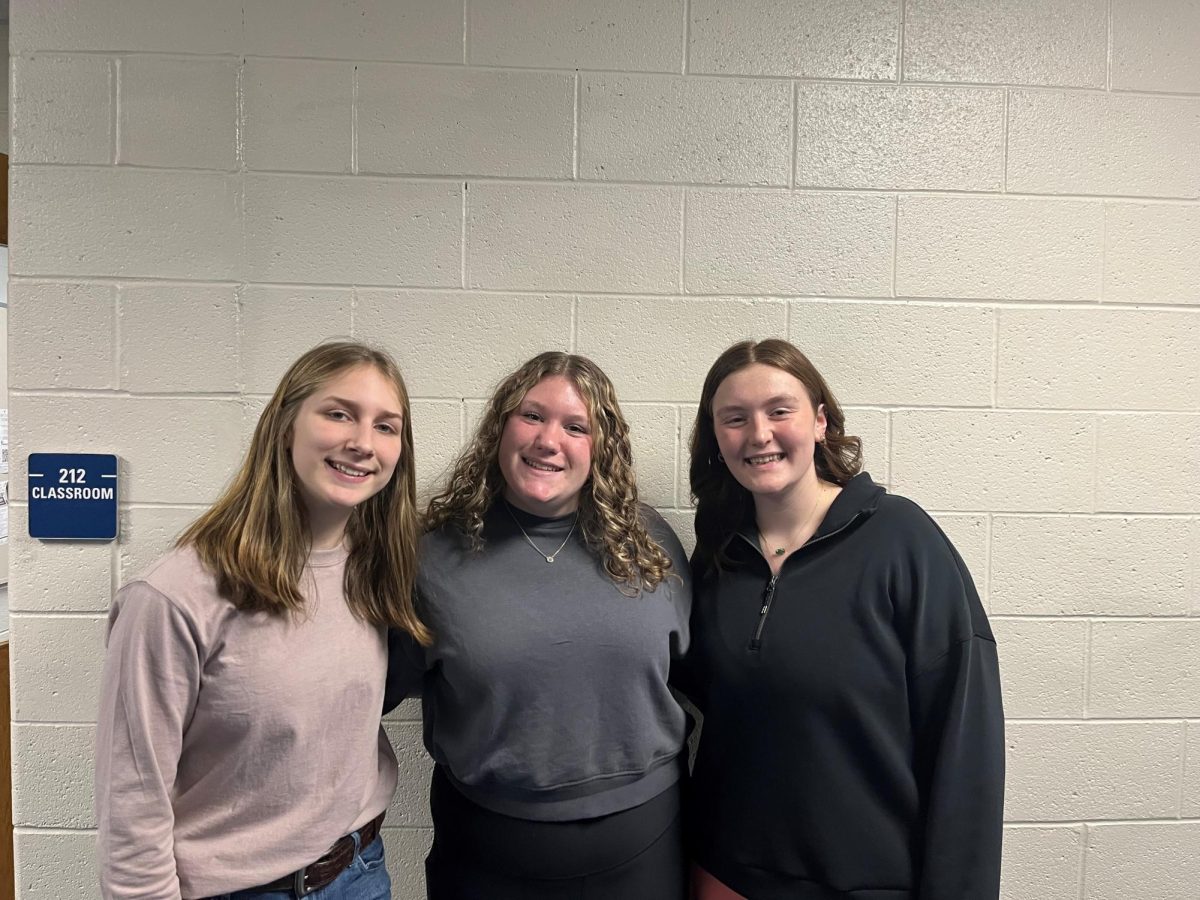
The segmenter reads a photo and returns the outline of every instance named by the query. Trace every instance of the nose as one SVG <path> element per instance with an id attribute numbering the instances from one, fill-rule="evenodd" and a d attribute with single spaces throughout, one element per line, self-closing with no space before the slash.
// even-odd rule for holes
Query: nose
<path id="1" fill-rule="evenodd" d="M 548 422 L 542 422 L 536 430 L 534 438 L 534 448 L 554 451 L 558 449 L 558 435 L 556 426 Z"/>
<path id="2" fill-rule="evenodd" d="M 752 440 L 757 444 L 764 445 L 770 441 L 772 436 L 769 419 L 764 416 L 756 416 L 753 421 L 752 434 Z"/>
<path id="3" fill-rule="evenodd" d="M 351 433 L 347 443 L 348 449 L 356 453 L 368 458 L 374 455 L 373 443 L 376 432 L 373 423 L 365 421 L 357 424 Z"/>

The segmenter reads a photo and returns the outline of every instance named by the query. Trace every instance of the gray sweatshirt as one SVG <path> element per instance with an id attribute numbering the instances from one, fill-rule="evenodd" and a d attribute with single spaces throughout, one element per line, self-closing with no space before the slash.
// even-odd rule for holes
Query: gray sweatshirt
<path id="1" fill-rule="evenodd" d="M 596 817 L 640 805 L 678 780 L 686 717 L 666 685 L 670 663 L 687 650 L 691 591 L 687 559 L 676 535 L 655 511 L 642 507 L 647 526 L 672 559 L 671 576 L 652 591 L 629 597 L 607 576 L 576 530 L 552 564 L 545 561 L 567 536 L 575 516 L 543 520 L 499 503 L 485 521 L 486 548 L 474 554 L 456 528 L 447 527 L 423 537 L 417 588 L 421 614 L 436 634 L 434 645 L 426 650 L 393 634 L 388 693 L 393 700 L 422 682 L 425 745 L 466 797 L 492 811 L 524 819 L 558 821 Z M 520 531 L 509 508 L 542 553 L 537 553 Z"/>

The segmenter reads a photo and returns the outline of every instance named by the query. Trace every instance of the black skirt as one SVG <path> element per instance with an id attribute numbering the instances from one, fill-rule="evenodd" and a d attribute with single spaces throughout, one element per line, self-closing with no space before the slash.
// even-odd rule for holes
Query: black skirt
<path id="1" fill-rule="evenodd" d="M 486 809 L 461 795 L 438 765 L 431 783 L 431 809 L 434 826 L 434 843 L 425 864 L 428 900 L 658 900 L 684 900 L 687 894 L 678 783 L 640 806 L 598 818 L 559 822 L 534 821 L 506 816 Z"/>

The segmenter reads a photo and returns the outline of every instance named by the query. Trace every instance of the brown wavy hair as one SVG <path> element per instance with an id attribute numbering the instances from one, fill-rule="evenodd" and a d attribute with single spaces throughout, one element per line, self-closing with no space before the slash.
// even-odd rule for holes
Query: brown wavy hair
<path id="1" fill-rule="evenodd" d="M 508 418 L 518 409 L 528 391 L 548 376 L 564 376 L 576 387 L 588 410 L 592 439 L 591 472 L 580 494 L 578 526 L 588 547 L 599 557 L 607 574 L 619 585 L 652 590 L 663 581 L 672 565 L 669 556 L 650 535 L 640 513 L 629 432 L 611 381 L 593 361 L 578 355 L 551 351 L 535 356 L 501 381 L 487 406 L 471 441 L 458 457 L 444 486 L 429 502 L 423 525 L 429 532 L 449 523 L 461 531 L 476 552 L 484 549 L 484 517 L 506 486 L 498 461 L 499 443 Z"/>
<path id="2" fill-rule="evenodd" d="M 412 428 L 408 393 L 395 361 L 384 351 L 353 341 L 323 343 L 303 354 L 287 370 L 259 418 L 246 457 L 221 497 L 177 538 L 177 546 L 193 546 L 203 563 L 216 576 L 219 593 L 241 611 L 303 615 L 306 604 L 300 582 L 312 547 L 307 514 L 291 459 L 292 431 L 302 402 L 328 382 L 350 369 L 370 365 L 394 386 L 401 403 L 401 453 L 394 473 L 383 489 L 353 509 L 345 531 L 350 550 L 345 569 L 344 591 L 347 604 L 357 618 L 373 625 L 400 627 L 425 644 L 432 636 L 417 614 L 412 596 L 420 527 L 416 507 Z"/>
<path id="3" fill-rule="evenodd" d="M 734 373 L 756 363 L 774 366 L 802 382 L 815 411 L 823 404 L 827 426 L 823 440 L 815 445 L 813 460 L 819 478 L 842 486 L 862 470 L 862 446 L 859 437 L 846 435 L 844 414 L 828 385 L 817 369 L 801 351 L 786 340 L 774 338 L 759 342 L 745 341 L 732 345 L 720 355 L 707 373 L 690 441 L 690 491 L 696 510 L 695 520 L 696 546 L 694 557 L 701 572 L 725 562 L 723 551 L 736 529 L 753 511 L 753 496 L 737 481 L 719 456 L 713 412 L 715 394 L 723 381 Z"/>

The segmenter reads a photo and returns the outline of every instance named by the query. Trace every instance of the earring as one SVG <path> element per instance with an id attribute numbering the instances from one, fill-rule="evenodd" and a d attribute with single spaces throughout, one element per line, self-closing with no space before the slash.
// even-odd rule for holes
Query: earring
<path id="1" fill-rule="evenodd" d="M 723 462 L 726 460 L 721 452 L 718 452 L 717 457 L 719 461 Z"/>

